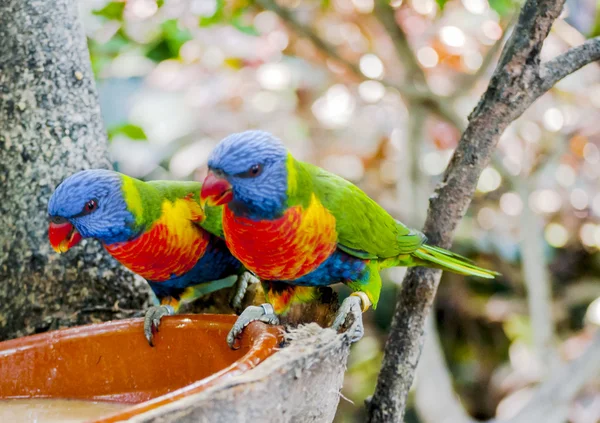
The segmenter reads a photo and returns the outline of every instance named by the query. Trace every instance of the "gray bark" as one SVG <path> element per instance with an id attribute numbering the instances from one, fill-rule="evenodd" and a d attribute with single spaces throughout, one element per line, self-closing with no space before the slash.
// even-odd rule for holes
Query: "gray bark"
<path id="1" fill-rule="evenodd" d="M 330 329 L 320 329 L 318 325 L 312 323 L 294 330 L 288 335 L 289 345 L 266 360 L 262 364 L 240 376 L 235 377 L 222 384 L 201 393 L 161 407 L 129 420 L 132 423 L 160 423 L 175 422 L 179 423 L 214 422 L 269 422 L 278 423 L 329 422 L 333 421 L 338 403 L 351 341 L 349 334 L 354 333 L 355 325 L 363 323 L 355 322 L 348 332 L 339 335 Z"/>
<path id="2" fill-rule="evenodd" d="M 552 24 L 561 12 L 565 0 L 527 0 L 522 9 L 517 26 L 507 43 L 488 87 L 477 106 L 469 117 L 469 122 L 442 180 L 431 199 L 424 231 L 432 244 L 447 248 L 451 245 L 455 229 L 466 211 L 471 199 L 481 172 L 487 164 L 501 135 L 510 123 L 520 116 L 532 103 L 562 78 L 591 62 L 600 58 L 600 39 L 596 38 L 541 66 L 539 52 Z M 398 298 L 382 366 L 375 393 L 368 405 L 370 422 L 401 422 L 405 411 L 407 396 L 413 381 L 421 350 L 425 320 L 430 310 L 442 271 L 423 268 L 413 268 L 408 271 Z"/>
<path id="3" fill-rule="evenodd" d="M 88 168 L 109 168 L 106 137 L 102 122 L 84 34 L 77 13 L 77 2 L 73 0 L 1 0 L 0 5 L 0 340 L 50 329 L 64 325 L 87 323 L 99 319 L 120 317 L 110 309 L 115 303 L 124 308 L 141 308 L 148 297 L 144 287 L 135 286 L 133 276 L 107 255 L 97 242 L 85 242 L 61 257 L 53 252 L 47 239 L 47 203 L 52 192 L 63 179 L 76 171 Z"/>

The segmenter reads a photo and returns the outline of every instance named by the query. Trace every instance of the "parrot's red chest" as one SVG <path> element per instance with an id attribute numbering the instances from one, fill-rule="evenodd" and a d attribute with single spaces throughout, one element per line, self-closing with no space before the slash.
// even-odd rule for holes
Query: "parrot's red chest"
<path id="1" fill-rule="evenodd" d="M 274 220 L 256 220 L 236 216 L 228 207 L 224 207 L 223 227 L 228 248 L 245 266 L 263 280 L 273 280 L 290 281 L 301 277 L 313 271 L 335 251 L 337 244 L 337 236 L 334 216 L 319 203 L 315 196 L 306 209 L 301 206 L 295 206 L 287 209 L 283 216 Z"/>
<path id="2" fill-rule="evenodd" d="M 210 235 L 191 222 L 197 218 L 199 205 L 185 199 L 173 203 L 166 201 L 163 205 L 163 215 L 151 226 L 148 231 L 131 241 L 105 245 L 106 250 L 116 259 L 128 268 L 149 281 L 156 282 L 162 282 L 183 275 L 192 269 L 204 254 L 210 240 Z"/>

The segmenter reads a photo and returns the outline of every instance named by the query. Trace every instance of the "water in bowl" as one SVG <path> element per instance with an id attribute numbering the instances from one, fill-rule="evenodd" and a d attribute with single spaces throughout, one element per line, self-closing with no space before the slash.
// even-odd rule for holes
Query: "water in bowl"
<path id="1" fill-rule="evenodd" d="M 107 416 L 125 408 L 131 405 L 99 402 L 75 400 L 55 399 L 14 399 L 12 400 L 0 400 L 0 423 L 68 423 L 85 422 Z"/>

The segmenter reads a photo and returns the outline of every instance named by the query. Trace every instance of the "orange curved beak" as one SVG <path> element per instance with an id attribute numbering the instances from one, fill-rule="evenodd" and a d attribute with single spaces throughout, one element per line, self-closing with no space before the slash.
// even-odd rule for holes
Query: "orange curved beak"
<path id="1" fill-rule="evenodd" d="M 212 206 L 216 206 L 228 203 L 233 199 L 233 194 L 231 184 L 226 179 L 217 177 L 211 170 L 206 177 L 203 183 L 200 196 L 202 204 L 207 203 Z"/>
<path id="2" fill-rule="evenodd" d="M 49 230 L 48 234 L 50 243 L 55 251 L 60 254 L 65 252 L 81 241 L 82 237 L 81 235 L 70 222 L 66 221 L 61 223 L 49 222 Z"/>

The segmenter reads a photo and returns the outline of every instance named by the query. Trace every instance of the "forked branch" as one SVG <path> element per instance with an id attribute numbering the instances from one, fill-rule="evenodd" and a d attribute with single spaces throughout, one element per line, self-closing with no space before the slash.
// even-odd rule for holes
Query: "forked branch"
<path id="1" fill-rule="evenodd" d="M 522 8 L 517 25 L 506 45 L 487 89 L 479 103 L 469 117 L 469 122 L 443 178 L 431 198 L 424 231 L 431 243 L 447 248 L 451 245 L 455 229 L 467 210 L 481 172 L 488 163 L 501 135 L 511 122 L 518 118 L 535 100 L 549 89 L 561 78 L 598 58 L 598 40 L 591 41 L 587 46 L 578 47 L 540 67 L 540 51 L 553 23 L 562 11 L 564 0 L 527 0 Z M 423 268 L 412 268 L 408 272 L 399 295 L 376 391 L 369 405 L 369 422 L 401 422 L 404 414 L 408 392 L 412 384 L 421 349 L 426 318 L 430 310 L 442 271 Z M 577 63 L 564 66 L 564 61 Z M 570 71 L 556 68 L 562 65 Z"/>

